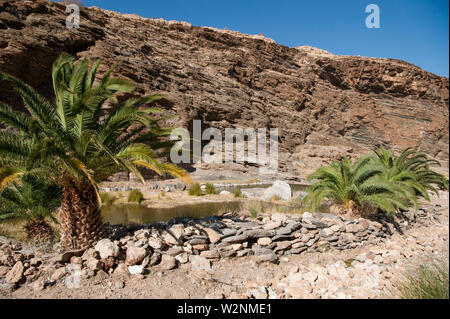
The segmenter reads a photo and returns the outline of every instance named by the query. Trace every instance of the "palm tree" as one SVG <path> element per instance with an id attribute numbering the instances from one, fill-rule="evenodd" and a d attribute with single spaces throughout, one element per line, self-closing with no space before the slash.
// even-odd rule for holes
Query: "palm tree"
<path id="1" fill-rule="evenodd" d="M 384 180 L 380 175 L 383 170 L 382 165 L 373 161 L 371 155 L 367 155 L 359 159 L 354 165 L 346 156 L 340 161 L 335 161 L 329 166 L 322 166 L 315 172 L 308 177 L 309 180 L 318 180 L 308 189 L 308 194 L 304 199 L 307 208 L 314 211 L 318 209 L 323 199 L 327 198 L 341 206 L 341 211 L 346 212 L 350 211 L 356 214 L 360 214 L 364 211 L 368 210 L 379 209 L 389 214 L 393 213 L 398 207 L 404 208 L 408 207 L 408 201 L 410 197 L 407 191 L 391 182 Z"/>
<path id="2" fill-rule="evenodd" d="M 443 175 L 433 171 L 430 167 L 434 165 L 441 166 L 440 162 L 429 158 L 427 155 L 411 148 L 406 149 L 397 157 L 395 157 L 392 151 L 382 147 L 375 152 L 377 160 L 384 166 L 383 174 L 386 179 L 411 188 L 415 194 L 424 198 L 429 201 L 430 199 L 429 195 L 427 191 L 429 190 L 439 195 L 437 187 L 449 191 L 449 182 Z"/>
<path id="3" fill-rule="evenodd" d="M 54 230 L 44 218 L 49 218 L 54 221 L 53 213 L 60 207 L 62 191 L 60 187 L 54 183 L 48 180 L 33 176 L 28 176 L 23 178 L 20 182 L 12 182 L 9 187 L 4 188 L 0 194 L 0 220 L 15 218 L 25 219 L 26 223 L 24 227 L 28 239 L 33 241 L 40 242 L 49 241 L 54 238 Z"/>
<path id="4" fill-rule="evenodd" d="M 170 134 L 171 129 L 158 126 L 161 119 L 158 108 L 140 108 L 160 99 L 162 95 L 151 95 L 138 98 L 130 98 L 118 103 L 117 95 L 121 93 L 131 93 L 135 87 L 126 80 L 111 77 L 112 68 L 94 86 L 100 59 L 89 69 L 90 61 L 86 59 L 76 64 L 74 58 L 67 54 L 62 54 L 53 64 L 52 75 L 55 98 L 54 103 L 47 100 L 22 81 L 6 73 L 0 73 L 0 79 L 11 82 L 16 92 L 22 97 L 27 113 L 15 110 L 4 103 L 0 103 L 0 123 L 13 128 L 13 132 L 0 132 L 0 189 L 22 176 L 31 175 L 49 178 L 63 188 L 62 206 L 60 210 L 61 244 L 64 249 L 83 249 L 89 247 L 104 236 L 101 212 L 101 201 L 98 190 L 98 183 L 116 173 L 123 171 L 133 172 L 144 182 L 138 167 L 146 167 L 161 175 L 168 173 L 175 177 L 181 177 L 189 184 L 189 177 L 185 171 L 172 164 L 160 162 L 158 151 L 166 150 L 168 145 L 162 139 Z M 113 104 L 114 108 L 109 112 L 104 112 L 105 103 Z"/>

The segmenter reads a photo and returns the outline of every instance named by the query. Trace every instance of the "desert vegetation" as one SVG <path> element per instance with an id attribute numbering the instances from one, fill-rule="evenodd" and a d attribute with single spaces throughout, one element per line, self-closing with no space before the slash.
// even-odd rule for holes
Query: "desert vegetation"
<path id="1" fill-rule="evenodd" d="M 61 199 L 62 193 L 60 187 L 49 180 L 31 176 L 24 176 L 21 180 L 13 182 L 7 187 L 2 190 L 0 194 L 0 220 L 15 219 L 20 219 L 25 220 L 24 230 L 27 238 L 31 241 L 42 242 L 54 239 L 54 231 L 48 221 L 56 221 L 54 214 L 61 204 Z"/>
<path id="2" fill-rule="evenodd" d="M 188 192 L 190 196 L 201 196 L 202 194 L 202 192 L 200 184 L 197 182 L 193 183 L 192 184 L 189 188 Z"/>
<path id="3" fill-rule="evenodd" d="M 128 197 L 128 202 L 131 203 L 136 203 L 140 204 L 143 201 L 144 197 L 141 191 L 137 190 L 133 190 L 129 192 Z"/>
<path id="4" fill-rule="evenodd" d="M 440 258 L 428 256 L 417 264 L 413 265 L 410 269 L 406 271 L 397 279 L 393 288 L 391 288 L 388 297 L 403 299 L 449 299 L 449 269 L 448 258 Z"/>
<path id="5" fill-rule="evenodd" d="M 0 101 L 0 124 L 5 125 L 13 130 L 0 132 L 0 187 L 3 189 L 19 178 L 32 176 L 49 179 L 63 189 L 60 217 L 61 245 L 67 249 L 87 248 L 104 236 L 103 226 L 100 208 L 101 199 L 98 191 L 98 183 L 117 172 L 126 171 L 134 172 L 143 182 L 139 167 L 151 169 L 161 175 L 168 174 L 189 181 L 188 174 L 177 166 L 159 161 L 157 152 L 168 145 L 161 143 L 161 138 L 170 135 L 171 129 L 160 126 L 160 109 L 152 107 L 140 109 L 160 99 L 162 95 L 151 95 L 138 98 L 131 98 L 118 102 L 117 96 L 122 93 L 131 93 L 135 87 L 126 80 L 111 77 L 114 67 L 107 71 L 96 84 L 97 71 L 101 61 L 96 61 L 91 67 L 88 59 L 76 63 L 75 58 L 67 54 L 62 54 L 53 64 L 52 75 L 55 101 L 48 101 L 31 87 L 19 79 L 0 71 L 0 79 L 10 82 L 23 101 L 27 112 L 18 111 Z M 107 103 L 114 105 L 112 111 L 104 113 L 103 106 Z"/>
<path id="6" fill-rule="evenodd" d="M 360 215 L 369 214 L 377 211 L 381 211 L 389 215 L 401 210 L 406 210 L 412 205 L 417 208 L 419 198 L 430 200 L 427 191 L 432 191 L 438 194 L 438 188 L 448 190 L 448 180 L 442 175 L 432 170 L 431 166 L 440 164 L 439 162 L 429 159 L 427 155 L 411 149 L 407 149 L 397 156 L 391 151 L 381 148 L 373 153 L 365 155 L 354 163 L 346 157 L 339 161 L 335 161 L 331 165 L 322 167 L 309 176 L 309 180 L 317 181 L 308 189 L 308 194 L 304 199 L 307 209 L 316 210 L 325 198 L 338 205 L 338 209 L 341 214 L 349 213 L 353 215 Z"/>

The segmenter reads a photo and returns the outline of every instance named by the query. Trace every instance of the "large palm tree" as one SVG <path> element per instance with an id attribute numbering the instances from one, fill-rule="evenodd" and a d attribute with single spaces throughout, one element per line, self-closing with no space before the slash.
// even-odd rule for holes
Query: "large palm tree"
<path id="1" fill-rule="evenodd" d="M 55 221 L 53 215 L 61 205 L 61 199 L 62 195 L 61 188 L 56 184 L 46 179 L 43 179 L 38 176 L 25 176 L 18 182 L 14 181 L 0 192 L 0 220 L 3 220 L 15 218 L 22 219 L 26 221 L 24 229 L 28 239 L 33 241 L 40 242 L 48 241 L 54 238 L 54 233 L 53 229 L 45 218 Z"/>
<path id="2" fill-rule="evenodd" d="M 89 247 L 104 236 L 100 207 L 101 203 L 97 183 L 118 172 L 127 171 L 134 173 L 144 182 L 138 167 L 146 167 L 161 175 L 167 174 L 190 181 L 187 173 L 173 164 L 160 162 L 158 150 L 168 146 L 160 139 L 170 134 L 171 129 L 159 127 L 159 108 L 141 108 L 163 97 L 159 95 L 151 95 L 138 98 L 130 98 L 118 103 L 117 94 L 128 93 L 134 91 L 134 86 L 126 80 L 111 77 L 112 68 L 96 83 L 96 74 L 101 61 L 99 60 L 89 69 L 90 62 L 86 59 L 78 63 L 69 54 L 62 54 L 53 64 L 52 75 L 55 98 L 54 102 L 48 101 L 22 81 L 8 74 L 0 73 L 0 79 L 11 82 L 16 92 L 22 97 L 27 113 L 15 110 L 4 103 L 0 103 L 0 123 L 13 128 L 12 132 L 0 132 L 0 188 L 4 187 L 16 179 L 24 175 L 37 175 L 50 178 L 63 188 L 63 195 L 60 213 L 61 233 L 61 245 L 67 249 L 80 249 Z M 115 105 L 111 112 L 104 112 L 104 107 L 106 102 Z"/>
<path id="3" fill-rule="evenodd" d="M 373 161 L 371 156 L 368 155 L 361 158 L 354 164 L 346 157 L 339 161 L 335 161 L 329 166 L 322 166 L 315 172 L 308 177 L 309 180 L 317 180 L 309 189 L 308 194 L 304 199 L 308 209 L 315 210 L 319 207 L 323 199 L 326 198 L 341 206 L 343 212 L 351 211 L 355 214 L 361 214 L 367 210 L 371 211 L 378 208 L 389 214 L 395 211 L 398 207 L 407 208 L 409 200 L 415 201 L 407 191 L 391 182 L 385 180 L 380 175 L 383 170 L 382 165 Z"/>

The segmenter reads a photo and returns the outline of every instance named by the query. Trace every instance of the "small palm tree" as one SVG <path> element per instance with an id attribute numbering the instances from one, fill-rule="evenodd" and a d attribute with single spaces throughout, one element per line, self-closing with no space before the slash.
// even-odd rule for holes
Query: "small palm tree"
<path id="1" fill-rule="evenodd" d="M 60 187 L 51 181 L 37 177 L 30 176 L 22 178 L 21 182 L 12 182 L 9 187 L 4 188 L 0 194 L 0 220 L 4 220 L 14 218 L 18 218 L 26 220 L 24 228 L 28 239 L 33 241 L 40 242 L 49 241 L 54 238 L 54 233 L 52 227 L 45 219 L 49 218 L 55 222 L 53 215 L 60 206 L 62 193 Z"/>
<path id="2" fill-rule="evenodd" d="M 80 249 L 89 247 L 104 236 L 101 212 L 101 202 L 97 184 L 115 173 L 123 171 L 133 172 L 144 182 L 138 167 L 146 167 L 161 175 L 168 173 L 173 176 L 182 178 L 189 184 L 189 177 L 185 171 L 170 163 L 163 163 L 158 160 L 161 154 L 156 151 L 166 150 L 169 145 L 160 139 L 167 136 L 171 133 L 171 128 L 162 128 L 158 124 L 161 119 L 158 108 L 141 108 L 163 97 L 160 95 L 151 95 L 138 98 L 130 98 L 118 103 L 117 95 L 121 93 L 131 93 L 135 87 L 126 80 L 111 77 L 112 68 L 95 84 L 96 75 L 101 61 L 99 60 L 90 68 L 88 58 L 76 64 L 74 58 L 67 54 L 62 54 L 53 64 L 52 76 L 55 98 L 54 104 L 45 99 L 28 85 L 13 76 L 0 72 L 0 79 L 11 82 L 16 92 L 22 97 L 27 113 L 16 110 L 0 101 L 0 123 L 11 127 L 13 132 L 0 132 L 0 188 L 3 188 L 19 177 L 29 175 L 48 177 L 63 188 L 63 195 L 60 213 L 61 237 L 62 247 L 68 249 Z M 109 112 L 103 111 L 106 103 L 115 107 Z"/>
<path id="3" fill-rule="evenodd" d="M 371 156 L 368 155 L 361 158 L 354 164 L 346 157 L 339 161 L 335 161 L 329 166 L 323 166 L 307 178 L 310 180 L 318 180 L 308 189 L 308 194 L 304 200 L 307 208 L 314 211 L 318 209 L 323 199 L 327 198 L 340 205 L 344 212 L 351 211 L 355 214 L 359 214 L 366 210 L 371 210 L 378 208 L 387 213 L 392 213 L 399 207 L 404 208 L 408 207 L 408 192 L 392 182 L 387 181 L 380 177 L 383 168 L 380 164 L 373 161 Z"/>
<path id="4" fill-rule="evenodd" d="M 438 188 L 449 190 L 449 182 L 443 175 L 433 171 L 430 167 L 434 165 L 441 166 L 441 165 L 438 161 L 431 159 L 425 154 L 411 148 L 407 148 L 397 157 L 394 156 L 393 152 L 382 147 L 378 150 L 374 152 L 378 160 L 384 167 L 383 176 L 388 180 L 402 185 L 405 187 L 410 187 L 415 194 L 424 198 L 429 201 L 430 199 L 427 191 L 429 190 L 439 195 Z"/>

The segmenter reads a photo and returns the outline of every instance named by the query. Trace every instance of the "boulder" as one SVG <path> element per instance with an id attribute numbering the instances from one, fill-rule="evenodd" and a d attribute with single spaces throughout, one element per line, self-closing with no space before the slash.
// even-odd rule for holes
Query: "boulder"
<path id="1" fill-rule="evenodd" d="M 128 246 L 127 249 L 126 254 L 126 258 L 125 263 L 130 266 L 136 265 L 137 264 L 141 262 L 145 257 L 147 252 L 144 248 L 140 248 L 135 246 Z"/>
<path id="2" fill-rule="evenodd" d="M 97 252 L 99 252 L 101 259 L 105 259 L 109 257 L 117 257 L 119 254 L 119 247 L 114 242 L 109 239 L 102 239 L 94 247 Z"/>
<path id="3" fill-rule="evenodd" d="M 138 275 L 143 274 L 144 271 L 144 267 L 141 265 L 134 265 L 132 266 L 128 266 L 128 270 L 131 275 Z"/>
<path id="4" fill-rule="evenodd" d="M 177 267 L 177 263 L 175 258 L 171 256 L 167 255 L 162 255 L 161 261 L 159 265 L 159 266 L 161 270 L 171 270 Z"/>
<path id="5" fill-rule="evenodd" d="M 272 242 L 271 238 L 267 237 L 262 237 L 257 240 L 257 244 L 261 246 L 267 246 L 271 244 Z"/>
<path id="6" fill-rule="evenodd" d="M 95 271 L 99 270 L 103 267 L 103 263 L 97 259 L 93 257 L 88 257 L 85 263 L 86 263 L 86 268 L 87 266 L 90 270 Z"/>
<path id="7" fill-rule="evenodd" d="M 18 284 L 22 282 L 24 278 L 23 274 L 24 270 L 23 262 L 19 261 L 17 262 L 16 262 L 12 268 L 8 273 L 5 278 L 6 283 L 11 284 Z"/>
<path id="8" fill-rule="evenodd" d="M 265 191 L 263 195 L 264 200 L 270 201 L 274 196 L 280 197 L 279 198 L 284 201 L 288 201 L 291 200 L 292 194 L 291 188 L 290 185 L 283 181 L 275 181 L 272 186 Z"/>
<path id="9" fill-rule="evenodd" d="M 53 281 L 58 281 L 63 278 L 66 274 L 67 272 L 65 267 L 61 267 L 63 268 L 59 268 L 51 275 L 50 279 Z"/>
<path id="10" fill-rule="evenodd" d="M 221 235 L 213 229 L 209 228 L 204 228 L 203 230 L 205 231 L 208 236 L 210 243 L 214 244 L 221 240 Z"/>
<path id="11" fill-rule="evenodd" d="M 164 248 L 165 244 L 161 239 L 157 238 L 154 238 L 152 237 L 148 239 L 148 244 L 151 248 L 160 250 Z"/>

